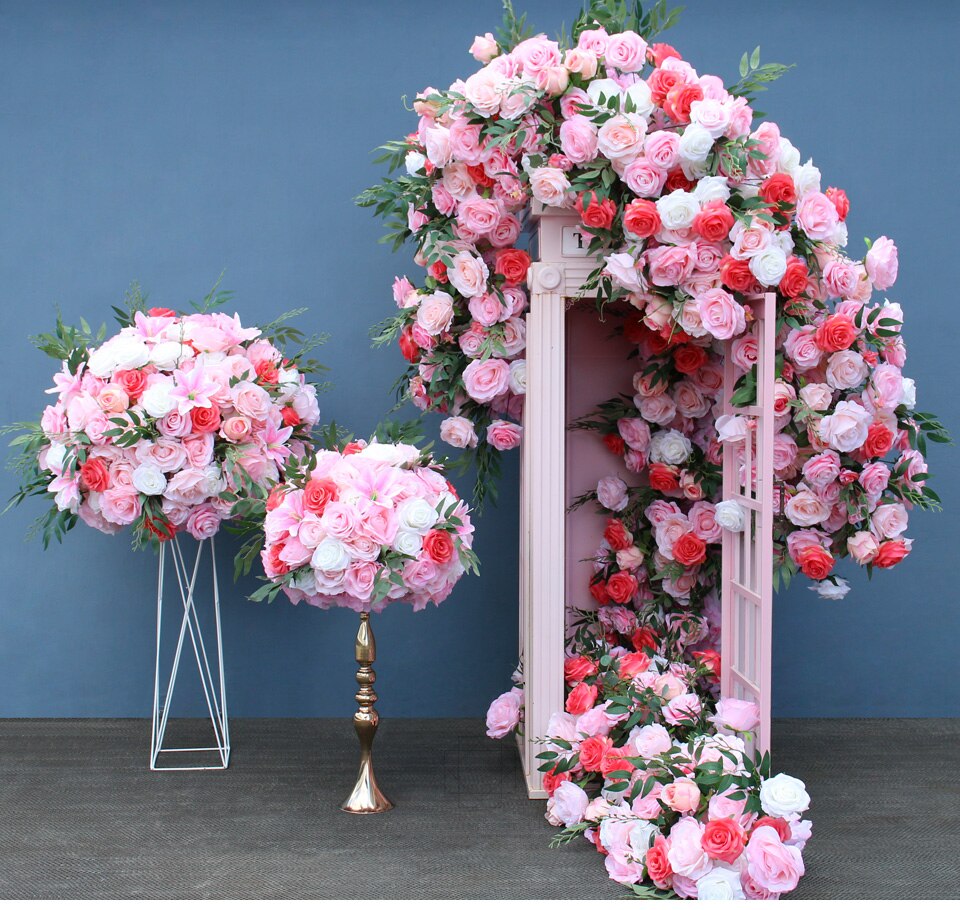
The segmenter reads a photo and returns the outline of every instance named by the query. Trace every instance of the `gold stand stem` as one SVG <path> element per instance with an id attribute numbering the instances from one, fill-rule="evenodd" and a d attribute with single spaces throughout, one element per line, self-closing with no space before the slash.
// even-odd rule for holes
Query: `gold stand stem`
<path id="1" fill-rule="evenodd" d="M 383 813 L 393 808 L 393 804 L 382 794 L 376 782 L 372 759 L 372 747 L 379 723 L 379 714 L 373 706 L 377 699 L 373 686 L 377 675 L 372 667 L 376 654 L 375 640 L 370 623 L 369 613 L 361 611 L 359 628 L 355 644 L 356 661 L 360 665 L 356 675 L 360 688 L 355 697 L 359 707 L 354 716 L 354 725 L 361 747 L 360 767 L 357 781 L 350 796 L 341 806 L 342 811 L 359 814 Z"/>

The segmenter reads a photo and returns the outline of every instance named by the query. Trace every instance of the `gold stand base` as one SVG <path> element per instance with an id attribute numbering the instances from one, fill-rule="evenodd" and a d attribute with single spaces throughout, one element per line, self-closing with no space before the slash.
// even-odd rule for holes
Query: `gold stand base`
<path id="1" fill-rule="evenodd" d="M 361 758 L 358 778 L 351 794 L 341 805 L 341 810 L 354 814 L 371 814 L 384 812 L 394 808 L 393 803 L 383 795 L 377 784 L 372 763 L 372 747 L 379 723 L 379 715 L 374 707 L 377 697 L 373 687 L 377 675 L 372 667 L 376 654 L 375 641 L 369 619 L 369 613 L 361 612 L 361 620 L 355 644 L 356 659 L 360 667 L 356 675 L 360 688 L 356 696 L 359 707 L 354 716 L 354 725 L 361 747 Z"/>

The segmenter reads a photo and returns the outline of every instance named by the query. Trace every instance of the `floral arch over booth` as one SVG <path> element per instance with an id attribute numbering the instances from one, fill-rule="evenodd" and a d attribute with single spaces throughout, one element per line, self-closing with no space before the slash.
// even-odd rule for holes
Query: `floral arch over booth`
<path id="1" fill-rule="evenodd" d="M 560 42 L 530 32 L 507 1 L 503 30 L 475 38 L 471 51 L 481 68 L 444 90 L 427 88 L 416 97 L 417 131 L 385 147 L 384 160 L 398 171 L 359 199 L 386 218 L 396 247 L 411 238 L 425 276 L 417 287 L 406 277 L 394 282 L 397 313 L 378 328 L 378 341 L 397 340 L 408 367 L 402 381 L 408 398 L 422 409 L 444 413 L 440 437 L 478 465 L 477 499 L 489 492 L 502 453 L 521 444 L 527 383 L 565 380 L 527 370 L 526 339 L 533 338 L 528 279 L 538 280 L 524 232 L 534 205 L 568 212 L 592 267 L 583 269 L 575 351 L 590 345 L 587 325 L 599 326 L 621 365 L 612 392 L 581 413 L 553 414 L 546 451 L 525 450 L 525 468 L 551 458 L 575 437 L 588 437 L 597 455 L 577 462 L 602 468 L 571 503 L 600 523 L 594 544 L 564 560 L 588 568 L 567 624 L 564 708 L 548 719 L 539 757 L 549 821 L 563 827 L 560 842 L 583 836 L 598 847 L 610 875 L 642 895 L 670 891 L 681 897 L 772 898 L 795 888 L 803 871 L 802 849 L 810 834 L 805 786 L 786 774 L 771 775 L 769 754 L 754 754 L 750 741 L 761 713 L 753 701 L 719 692 L 731 654 L 721 652 L 720 587 L 735 569 L 720 539 L 757 533 L 742 503 L 728 493 L 754 486 L 758 325 L 768 325 L 775 351 L 770 459 L 783 508 L 771 538 L 772 585 L 803 573 L 822 597 L 841 598 L 850 587 L 835 569 L 844 556 L 870 570 L 891 568 L 909 554 L 908 510 L 938 506 L 926 482 L 925 441 L 947 439 L 935 417 L 916 411 L 914 384 L 905 377 L 901 306 L 881 296 L 897 279 L 897 247 L 881 236 L 857 259 L 846 253 L 849 201 L 768 121 L 754 115 L 753 97 L 787 68 L 744 54 L 735 86 L 699 72 L 674 47 L 653 39 L 677 19 L 661 1 L 648 11 L 622 0 L 593 0 Z M 505 736 L 524 726 L 522 667 L 513 688 L 495 701 L 487 717 L 491 736 Z M 539 545 L 550 529 L 526 528 L 520 550 Z M 735 466 L 723 477 L 724 448 Z"/>

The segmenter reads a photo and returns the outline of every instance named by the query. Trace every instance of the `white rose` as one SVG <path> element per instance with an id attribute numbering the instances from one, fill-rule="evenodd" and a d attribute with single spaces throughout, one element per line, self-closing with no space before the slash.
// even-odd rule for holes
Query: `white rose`
<path id="1" fill-rule="evenodd" d="M 741 505 L 733 500 L 723 500 L 716 504 L 714 517 L 717 524 L 724 529 L 731 532 L 738 532 L 742 531 L 745 525 L 745 514 Z"/>
<path id="2" fill-rule="evenodd" d="M 727 179 L 721 176 L 707 176 L 700 179 L 693 191 L 701 206 L 715 200 L 727 201 L 731 193 Z"/>
<path id="3" fill-rule="evenodd" d="M 150 353 L 150 362 L 162 370 L 174 370 L 182 360 L 194 354 L 193 350 L 177 341 L 165 341 L 155 344 Z"/>
<path id="4" fill-rule="evenodd" d="M 510 391 L 515 394 L 520 395 L 525 394 L 527 389 L 526 372 L 526 363 L 525 359 L 519 359 L 510 363 Z"/>
<path id="5" fill-rule="evenodd" d="M 592 81 L 587 87 L 587 93 L 593 103 L 594 107 L 600 107 L 600 100 L 601 94 L 608 101 L 615 98 L 618 106 L 621 99 L 621 89 L 619 85 L 611 79 L 598 79 Z"/>
<path id="6" fill-rule="evenodd" d="M 654 107 L 651 90 L 645 81 L 640 80 L 628 87 L 624 96 L 632 102 L 632 106 L 637 114 L 644 118 L 648 118 L 653 111 Z"/>
<path id="7" fill-rule="evenodd" d="M 692 444 L 685 434 L 672 429 L 654 434 L 651 441 L 648 459 L 652 462 L 674 465 L 685 463 L 692 453 Z"/>
<path id="8" fill-rule="evenodd" d="M 88 369 L 95 375 L 104 379 L 117 369 L 136 369 L 146 365 L 149 359 L 149 350 L 143 338 L 118 335 L 104 343 L 100 348 L 92 352 L 88 361 Z"/>
<path id="9" fill-rule="evenodd" d="M 740 874 L 736 869 L 723 865 L 717 865 L 709 872 L 697 880 L 697 900 L 745 900 Z"/>
<path id="10" fill-rule="evenodd" d="M 437 291 L 422 299 L 416 318 L 417 324 L 432 336 L 436 336 L 449 329 L 454 316 L 453 300 L 450 295 L 442 291 Z"/>
<path id="11" fill-rule="evenodd" d="M 681 159 L 688 162 L 697 163 L 705 161 L 713 148 L 714 138 L 706 128 L 695 123 L 691 123 L 686 128 L 679 141 L 679 151 Z"/>
<path id="12" fill-rule="evenodd" d="M 701 208 L 696 196 L 692 193 L 678 189 L 657 200 L 656 204 L 663 226 L 669 230 L 681 230 L 690 226 Z"/>
<path id="13" fill-rule="evenodd" d="M 783 277 L 787 266 L 787 259 L 783 250 L 778 246 L 771 245 L 751 258 L 749 264 L 750 270 L 760 283 L 769 287 L 776 286 Z"/>
<path id="14" fill-rule="evenodd" d="M 148 387 L 143 394 L 140 402 L 147 414 L 156 419 L 166 416 L 175 407 L 175 402 L 170 393 L 173 387 L 172 383 L 157 383 Z"/>
<path id="15" fill-rule="evenodd" d="M 167 481 L 162 471 L 155 465 L 148 463 L 142 463 L 132 472 L 132 484 L 140 492 L 150 496 L 159 495 L 163 493 L 167 485 Z"/>
<path id="16" fill-rule="evenodd" d="M 311 565 L 317 570 L 323 572 L 335 572 L 345 570 L 350 562 L 350 557 L 342 543 L 337 538 L 330 536 L 321 541 L 311 558 Z"/>
<path id="17" fill-rule="evenodd" d="M 405 531 L 423 532 L 431 528 L 437 523 L 438 517 L 436 510 L 427 500 L 420 498 L 414 498 L 403 501 L 397 512 L 399 527 Z"/>
<path id="18" fill-rule="evenodd" d="M 914 408 L 916 404 L 916 385 L 914 380 L 903 376 L 902 381 L 902 390 L 900 403 L 910 409 Z"/>
<path id="19" fill-rule="evenodd" d="M 499 111 L 502 98 L 502 85 L 504 81 L 503 75 L 488 65 L 468 78 L 464 83 L 463 90 L 466 99 L 478 113 L 485 117 L 490 117 Z"/>
<path id="20" fill-rule="evenodd" d="M 794 813 L 801 813 L 807 810 L 810 804 L 810 799 L 803 782 L 786 774 L 781 773 L 762 782 L 760 790 L 761 807 L 766 814 L 775 817 L 785 817 Z"/>
<path id="21" fill-rule="evenodd" d="M 409 464 L 419 459 L 421 452 L 416 446 L 401 443 L 391 444 L 378 442 L 374 439 L 358 453 L 356 453 L 356 457 L 371 459 L 389 464 L 397 467 Z"/>
<path id="22" fill-rule="evenodd" d="M 392 545 L 393 549 L 407 556 L 415 557 L 419 555 L 422 549 L 422 537 L 414 531 L 401 529 L 397 532 Z"/>
<path id="23" fill-rule="evenodd" d="M 781 137 L 779 148 L 778 168 L 780 172 L 792 173 L 800 166 L 800 152 L 788 139 Z"/>
<path id="24" fill-rule="evenodd" d="M 869 368 L 862 355 L 854 351 L 845 350 L 833 353 L 829 358 L 826 376 L 828 382 L 834 389 L 850 389 L 861 385 L 867 377 Z"/>
<path id="25" fill-rule="evenodd" d="M 838 601 L 844 599 L 850 590 L 850 584 L 844 579 L 838 577 L 834 579 L 826 579 L 809 586 L 809 590 L 814 591 L 823 599 Z"/>
<path id="26" fill-rule="evenodd" d="M 812 160 L 808 160 L 805 164 L 794 167 L 790 173 L 794 181 L 798 199 L 812 192 L 820 192 L 821 180 L 820 170 L 813 165 Z"/>
<path id="27" fill-rule="evenodd" d="M 440 433 L 441 440 L 456 448 L 475 448 L 478 441 L 473 422 L 464 417 L 454 416 L 445 419 L 441 422 Z"/>
<path id="28" fill-rule="evenodd" d="M 870 414 L 860 405 L 851 401 L 843 401 L 837 405 L 833 414 L 822 418 L 819 428 L 819 436 L 829 447 L 841 452 L 850 452 L 862 446 L 866 440 L 872 419 Z"/>
<path id="29" fill-rule="evenodd" d="M 412 150 L 407 153 L 405 160 L 405 167 L 408 175 L 412 176 L 418 174 L 424 167 L 426 162 L 426 158 L 422 153 Z"/>
<path id="30" fill-rule="evenodd" d="M 58 472 L 62 470 L 67 453 L 66 447 L 61 443 L 53 442 L 47 449 L 44 456 L 45 463 L 49 469 Z"/>

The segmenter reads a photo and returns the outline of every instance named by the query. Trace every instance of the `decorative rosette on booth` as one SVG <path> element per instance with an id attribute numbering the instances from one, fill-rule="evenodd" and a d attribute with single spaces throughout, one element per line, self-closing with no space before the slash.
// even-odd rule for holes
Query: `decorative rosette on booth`
<path id="1" fill-rule="evenodd" d="M 39 425 L 20 425 L 28 431 L 13 442 L 23 447 L 27 481 L 14 500 L 37 494 L 54 499 L 50 513 L 44 519 L 44 542 L 73 526 L 77 517 L 90 526 L 110 534 L 129 526 L 136 544 L 169 538 L 182 531 L 199 540 L 212 537 L 240 500 L 283 479 L 288 459 L 301 459 L 312 450 L 311 432 L 319 417 L 316 389 L 260 328 L 243 326 L 238 316 L 215 312 L 180 314 L 166 308 L 117 313 L 124 327 L 110 339 L 92 338 L 88 329 L 71 329 L 58 320 L 57 333 L 38 338 L 40 348 L 64 360 L 49 392 L 57 397 L 55 403 L 46 407 Z M 277 337 L 299 337 L 299 332 L 277 326 Z"/>
<path id="2" fill-rule="evenodd" d="M 272 598 L 282 589 L 291 600 L 325 608 L 338 604 L 359 611 L 381 612 L 390 601 L 409 601 L 416 611 L 445 600 L 466 570 L 477 571 L 478 564 L 472 549 L 473 531 L 468 508 L 429 456 L 410 444 L 351 443 L 341 451 L 319 450 L 306 470 L 273 489 L 268 499 L 262 560 L 269 583 L 257 592 L 255 599 Z"/>

